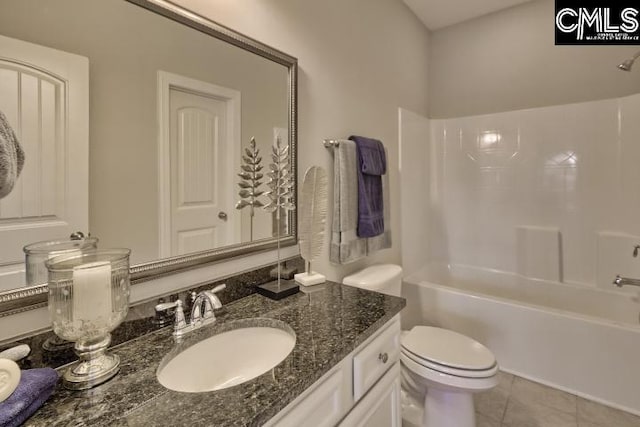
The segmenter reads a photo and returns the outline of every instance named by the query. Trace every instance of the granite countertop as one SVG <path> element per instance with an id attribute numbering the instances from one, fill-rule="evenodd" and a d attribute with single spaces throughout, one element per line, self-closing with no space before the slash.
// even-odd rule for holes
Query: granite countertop
<path id="1" fill-rule="evenodd" d="M 381 294 L 334 283 L 328 282 L 313 288 L 311 293 L 299 293 L 280 301 L 273 301 L 257 294 L 253 294 L 226 305 L 217 316 L 218 322 L 188 334 L 182 342 L 193 342 L 229 328 L 229 321 L 255 318 L 274 319 L 284 322 L 292 328 L 296 335 L 296 346 L 286 359 L 273 369 L 251 381 L 223 390 L 199 393 L 182 393 L 166 389 L 156 380 L 156 371 L 162 359 L 178 345 L 172 335 L 172 327 L 167 327 L 116 346 L 110 350 L 121 357 L 121 370 L 115 378 L 93 389 L 81 392 L 65 390 L 60 384 L 51 398 L 23 425 L 28 426 L 150 426 L 176 425 L 209 426 L 260 426 L 275 415 L 405 307 L 404 299 Z"/>

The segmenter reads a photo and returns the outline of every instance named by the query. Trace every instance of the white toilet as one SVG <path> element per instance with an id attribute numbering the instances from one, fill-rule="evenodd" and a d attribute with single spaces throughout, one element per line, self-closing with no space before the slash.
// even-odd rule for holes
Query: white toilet
<path id="1" fill-rule="evenodd" d="M 429 326 L 416 326 L 409 331 L 403 331 L 401 336 L 402 398 L 403 427 L 475 427 L 475 413 L 473 401 L 473 393 L 488 390 L 497 385 L 498 365 L 492 352 L 483 345 L 468 337 L 453 331 Z M 400 297 L 402 281 L 402 267 L 388 264 L 371 266 L 343 279 L 344 284 Z"/>

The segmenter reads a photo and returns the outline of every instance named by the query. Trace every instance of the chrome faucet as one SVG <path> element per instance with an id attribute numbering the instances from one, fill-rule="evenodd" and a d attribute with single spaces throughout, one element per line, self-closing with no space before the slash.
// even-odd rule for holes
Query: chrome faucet
<path id="1" fill-rule="evenodd" d="M 191 311 L 191 315 L 188 324 L 185 319 L 183 305 L 182 301 L 179 299 L 173 302 L 159 304 L 154 307 L 156 311 L 164 311 L 175 307 L 175 319 L 173 336 L 180 337 L 203 326 L 213 323 L 216 319 L 214 311 L 216 309 L 222 308 L 222 304 L 216 293 L 226 289 L 226 285 L 222 284 L 212 289 L 198 293 L 193 292 L 192 297 L 193 303 Z"/>
<path id="2" fill-rule="evenodd" d="M 621 277 L 620 275 L 616 275 L 616 277 L 612 283 L 618 287 L 621 287 L 626 285 L 633 286 L 640 286 L 640 280 L 636 279 Z M 640 249 L 640 245 L 635 245 L 632 253 L 633 257 L 638 257 Z"/>
<path id="3" fill-rule="evenodd" d="M 222 308 L 222 304 L 216 293 L 225 289 L 226 285 L 222 284 L 209 291 L 203 291 L 199 293 L 192 292 L 192 302 L 193 302 L 191 314 L 191 324 L 208 321 L 208 322 L 215 321 L 215 317 L 214 310 Z"/>
<path id="4" fill-rule="evenodd" d="M 640 280 L 622 277 L 619 275 L 617 275 L 613 282 L 617 287 L 621 287 L 626 285 L 633 286 L 639 286 L 640 288 Z"/>

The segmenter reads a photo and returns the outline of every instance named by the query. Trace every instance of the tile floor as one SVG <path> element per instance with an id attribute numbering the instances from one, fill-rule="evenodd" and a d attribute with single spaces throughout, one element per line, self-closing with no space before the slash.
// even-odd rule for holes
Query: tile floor
<path id="1" fill-rule="evenodd" d="M 507 373 L 499 373 L 499 386 L 493 390 L 475 395 L 475 400 L 477 419 L 477 427 L 640 427 L 640 417 L 624 412 L 616 410 L 562 391 L 539 384 Z"/>

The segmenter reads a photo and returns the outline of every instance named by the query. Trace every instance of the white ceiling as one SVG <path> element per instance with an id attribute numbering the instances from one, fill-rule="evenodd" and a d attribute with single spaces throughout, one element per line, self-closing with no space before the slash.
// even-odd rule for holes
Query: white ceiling
<path id="1" fill-rule="evenodd" d="M 519 4 L 527 2 L 532 0 L 403 0 L 406 5 L 416 14 L 429 30 L 435 30 L 503 9 Z"/>

